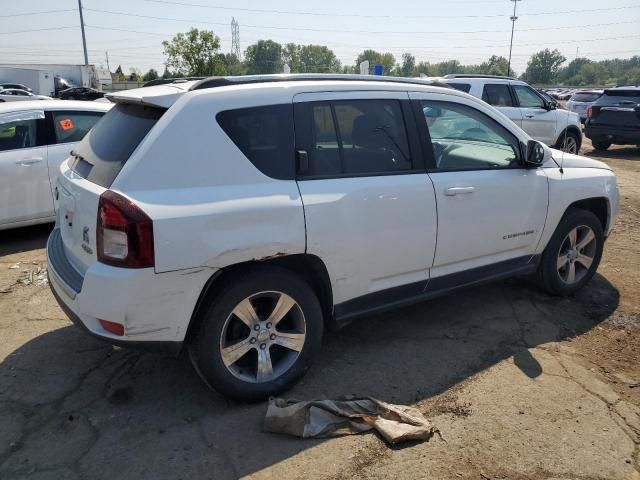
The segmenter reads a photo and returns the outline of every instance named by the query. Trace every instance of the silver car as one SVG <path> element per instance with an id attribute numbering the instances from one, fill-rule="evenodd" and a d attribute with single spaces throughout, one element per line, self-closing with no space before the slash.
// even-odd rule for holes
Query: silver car
<path id="1" fill-rule="evenodd" d="M 593 104 L 603 93 L 603 90 L 582 90 L 574 93 L 568 101 L 566 107 L 568 110 L 576 113 L 580 116 L 580 120 L 584 123 L 587 116 L 587 108 Z"/>

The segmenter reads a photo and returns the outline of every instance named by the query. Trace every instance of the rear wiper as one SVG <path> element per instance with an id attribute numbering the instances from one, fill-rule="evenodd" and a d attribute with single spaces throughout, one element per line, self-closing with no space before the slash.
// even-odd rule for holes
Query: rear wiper
<path id="1" fill-rule="evenodd" d="M 70 153 L 71 156 L 79 160 L 84 161 L 84 157 L 76 153 L 75 150 L 71 150 Z"/>

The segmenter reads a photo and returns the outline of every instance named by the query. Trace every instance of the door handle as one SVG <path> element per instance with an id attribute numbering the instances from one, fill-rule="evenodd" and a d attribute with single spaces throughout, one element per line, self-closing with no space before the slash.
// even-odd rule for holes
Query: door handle
<path id="1" fill-rule="evenodd" d="M 28 158 L 24 158 L 16 162 L 16 164 L 27 166 L 42 162 L 44 158 L 40 157 L 32 157 Z"/>
<path id="2" fill-rule="evenodd" d="M 533 118 L 534 116 L 534 114 L 526 114 L 525 117 L 528 118 Z"/>
<path id="3" fill-rule="evenodd" d="M 472 186 L 468 186 L 466 187 L 453 187 L 445 189 L 445 195 L 448 196 L 453 196 L 461 194 L 469 194 L 474 192 L 475 190 L 476 189 Z"/>

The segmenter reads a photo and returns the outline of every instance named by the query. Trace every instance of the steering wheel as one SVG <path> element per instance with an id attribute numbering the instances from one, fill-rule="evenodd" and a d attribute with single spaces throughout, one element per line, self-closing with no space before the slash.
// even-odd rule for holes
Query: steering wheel
<path id="1" fill-rule="evenodd" d="M 476 127 L 465 130 L 459 138 L 462 138 L 471 140 L 488 141 L 489 137 L 488 133 L 483 129 Z"/>

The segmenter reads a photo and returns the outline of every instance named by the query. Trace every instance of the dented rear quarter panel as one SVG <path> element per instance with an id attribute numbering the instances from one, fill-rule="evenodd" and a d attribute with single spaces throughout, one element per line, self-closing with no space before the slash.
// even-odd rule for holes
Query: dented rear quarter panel
<path id="1" fill-rule="evenodd" d="M 284 89 L 274 89 L 273 94 L 260 102 L 250 94 L 240 91 L 235 95 L 192 92 L 189 99 L 182 98 L 165 114 L 125 165 L 111 188 L 135 201 L 152 218 L 154 227 L 155 267 L 157 273 L 199 267 L 222 268 L 232 264 L 284 254 L 304 253 L 306 245 L 303 206 L 296 180 L 276 180 L 261 173 L 234 144 L 216 122 L 216 113 L 231 108 L 241 108 L 246 105 L 290 103 L 293 95 Z"/>

